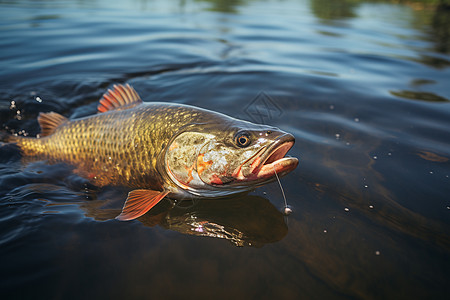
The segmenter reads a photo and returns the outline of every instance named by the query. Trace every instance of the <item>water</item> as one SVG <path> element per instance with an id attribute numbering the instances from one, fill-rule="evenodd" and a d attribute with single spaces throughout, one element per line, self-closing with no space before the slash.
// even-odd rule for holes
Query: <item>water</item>
<path id="1" fill-rule="evenodd" d="M 67 166 L 35 162 L 24 165 L 16 148 L 4 144 L 0 149 L 0 289 L 4 299 L 154 298 L 159 299 L 200 298 L 237 299 L 406 299 L 443 299 L 449 297 L 450 261 L 450 80 L 449 35 L 450 9 L 416 3 L 392 4 L 388 1 L 123 1 L 116 3 L 101 1 L 1 1 L 0 6 L 0 117 L 3 130 L 34 136 L 39 132 L 36 119 L 39 112 L 55 111 L 72 118 L 95 114 L 99 96 L 114 83 L 131 83 L 146 101 L 166 101 L 195 105 L 244 119 L 275 125 L 295 135 L 296 143 L 290 154 L 300 158 L 299 168 L 281 180 L 292 215 L 282 216 L 284 201 L 277 182 L 258 189 L 244 198 L 186 203 L 174 206 L 167 200 L 135 222 L 114 221 L 128 191 L 110 187 L 99 189 L 73 174 Z"/>

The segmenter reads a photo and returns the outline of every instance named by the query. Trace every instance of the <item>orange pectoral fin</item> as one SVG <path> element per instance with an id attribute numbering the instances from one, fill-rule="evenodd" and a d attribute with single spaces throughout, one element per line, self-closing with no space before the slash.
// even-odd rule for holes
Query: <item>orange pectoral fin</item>
<path id="1" fill-rule="evenodd" d="M 150 190 L 141 189 L 137 190 L 134 190 L 130 192 L 120 215 L 115 218 L 121 221 L 126 221 L 135 219 L 141 216 L 147 212 L 152 208 L 160 201 L 170 192 L 166 191 L 158 191 Z"/>

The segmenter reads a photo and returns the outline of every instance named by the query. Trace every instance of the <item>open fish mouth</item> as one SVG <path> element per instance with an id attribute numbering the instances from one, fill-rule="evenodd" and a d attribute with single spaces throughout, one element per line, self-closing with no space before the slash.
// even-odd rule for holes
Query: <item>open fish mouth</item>
<path id="1" fill-rule="evenodd" d="M 287 153 L 292 147 L 294 143 L 293 141 L 287 141 L 276 148 L 270 152 L 270 150 L 265 152 L 269 152 L 267 158 L 262 160 L 264 162 L 258 167 L 256 167 L 250 172 L 256 175 L 258 179 L 263 178 L 271 177 L 275 175 L 275 172 L 283 175 L 293 170 L 297 167 L 298 163 L 298 159 L 293 157 L 284 157 Z"/>
<path id="2" fill-rule="evenodd" d="M 287 152 L 291 149 L 295 141 L 294 137 L 290 134 L 284 134 L 268 147 L 262 149 L 255 155 L 253 160 L 249 167 L 247 174 L 243 173 L 243 164 L 235 171 L 234 176 L 238 181 L 254 181 L 267 180 L 275 176 L 275 172 L 280 176 L 287 174 L 296 168 L 298 164 L 298 159 L 294 157 L 286 157 Z"/>
<path id="3" fill-rule="evenodd" d="M 294 137 L 290 133 L 278 138 L 276 142 L 269 146 L 267 150 L 263 152 L 261 156 L 257 157 L 254 161 L 251 166 L 250 173 L 257 177 L 254 179 L 262 179 L 270 177 L 275 176 L 275 172 L 282 175 L 286 174 L 296 168 L 298 164 L 298 159 L 293 157 L 286 157 L 287 152 L 291 149 L 294 144 Z"/>

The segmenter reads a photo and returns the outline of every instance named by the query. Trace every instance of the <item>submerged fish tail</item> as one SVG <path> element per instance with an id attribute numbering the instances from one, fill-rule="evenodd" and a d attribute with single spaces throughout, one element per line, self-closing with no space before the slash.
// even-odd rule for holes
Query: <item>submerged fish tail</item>
<path id="1" fill-rule="evenodd" d="M 9 134 L 5 132 L 1 131 L 0 132 L 0 142 L 7 143 L 11 142 L 11 137 L 13 137 Z"/>
<path id="2" fill-rule="evenodd" d="M 19 136 L 10 134 L 2 131 L 0 134 L 0 142 L 10 144 L 14 144 L 18 146 L 24 156 L 40 156 L 44 154 L 46 150 L 42 143 L 40 139 L 29 137 Z"/>
<path id="3" fill-rule="evenodd" d="M 44 143 L 42 143 L 42 140 L 38 138 L 28 137 L 15 136 L 11 136 L 9 140 L 10 143 L 15 143 L 20 148 L 23 155 L 26 156 L 41 157 L 45 156 L 47 150 Z"/>

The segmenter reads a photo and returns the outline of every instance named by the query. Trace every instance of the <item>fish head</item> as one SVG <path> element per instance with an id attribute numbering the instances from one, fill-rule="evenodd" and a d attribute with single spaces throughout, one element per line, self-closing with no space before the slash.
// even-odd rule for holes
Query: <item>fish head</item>
<path id="1" fill-rule="evenodd" d="M 165 166 L 170 178 L 181 188 L 199 196 L 214 196 L 247 191 L 276 179 L 276 174 L 280 177 L 294 170 L 298 164 L 298 159 L 293 157 L 286 157 L 287 152 L 291 149 L 295 141 L 294 136 L 274 127 L 237 120 L 230 124 L 211 124 L 194 126 L 190 129 L 176 136 L 168 146 L 166 152 Z"/>
<path id="2" fill-rule="evenodd" d="M 293 135 L 272 127 L 262 125 L 246 124 L 234 127 L 229 129 L 227 135 L 211 141 L 203 146 L 200 150 L 197 160 L 197 167 L 198 175 L 204 183 L 217 188 L 226 187 L 232 187 L 236 188 L 250 186 L 260 185 L 275 179 L 275 171 L 278 176 L 282 176 L 295 169 L 298 164 L 298 159 L 285 156 L 294 144 L 295 140 Z"/>

